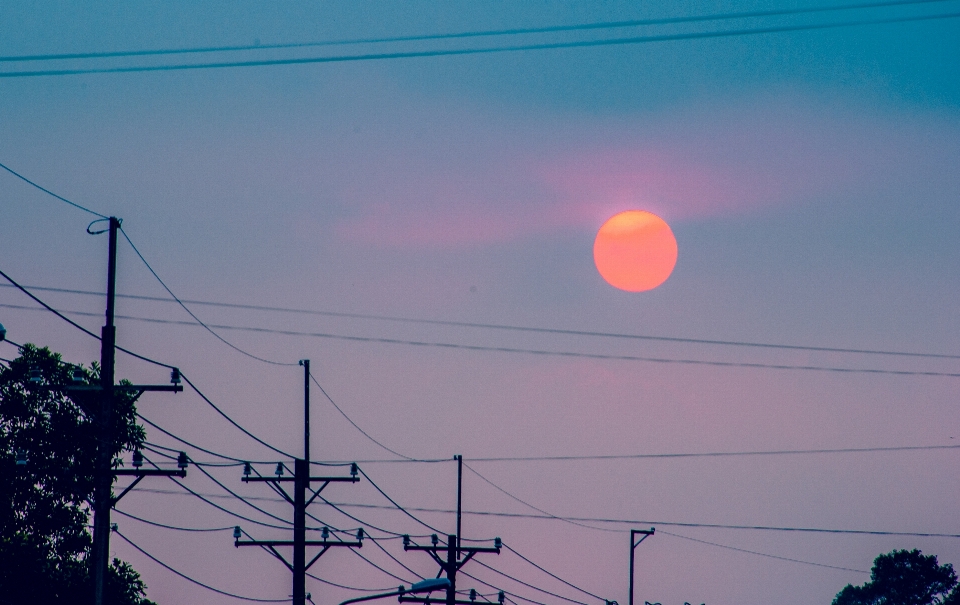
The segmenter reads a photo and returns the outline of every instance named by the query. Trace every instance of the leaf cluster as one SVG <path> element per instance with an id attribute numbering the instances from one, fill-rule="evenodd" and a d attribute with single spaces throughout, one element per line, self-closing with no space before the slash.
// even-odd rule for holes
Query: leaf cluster
<path id="1" fill-rule="evenodd" d="M 960 589 L 957 576 L 951 564 L 939 565 L 936 555 L 923 555 L 921 551 L 915 550 L 895 550 L 877 557 L 872 568 L 870 581 L 861 586 L 848 585 L 837 594 L 832 605 L 960 605 Z"/>
<path id="2" fill-rule="evenodd" d="M 96 391 L 67 391 L 65 386 L 74 384 L 73 371 L 81 371 L 83 384 L 99 384 L 99 368 L 94 364 L 88 369 L 64 363 L 58 354 L 26 344 L 19 357 L 0 370 L 0 592 L 9 603 L 82 603 L 92 600 L 92 583 L 87 563 L 92 546 L 89 524 L 98 446 L 98 413 L 101 399 Z M 121 453 L 141 446 L 146 436 L 143 427 L 136 424 L 134 396 L 118 393 L 114 401 L 112 443 L 106 444 L 115 463 L 119 463 Z M 150 603 L 143 596 L 145 587 L 134 570 L 119 560 L 114 560 L 106 585 L 111 603 L 137 605 Z M 26 465 L 17 465 L 18 452 L 26 455 Z M 39 373 L 39 382 L 31 379 L 31 371 Z"/>

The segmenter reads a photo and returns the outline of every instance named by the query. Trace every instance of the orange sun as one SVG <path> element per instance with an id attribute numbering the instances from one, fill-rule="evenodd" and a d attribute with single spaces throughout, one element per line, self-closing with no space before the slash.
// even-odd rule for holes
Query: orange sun
<path id="1" fill-rule="evenodd" d="M 632 292 L 640 292 L 656 288 L 668 279 L 676 264 L 678 252 L 676 239 L 668 224 L 658 216 L 646 211 L 630 210 L 615 215 L 606 221 L 598 231 L 594 245 L 594 260 L 600 275 L 611 285 L 619 289 Z"/>

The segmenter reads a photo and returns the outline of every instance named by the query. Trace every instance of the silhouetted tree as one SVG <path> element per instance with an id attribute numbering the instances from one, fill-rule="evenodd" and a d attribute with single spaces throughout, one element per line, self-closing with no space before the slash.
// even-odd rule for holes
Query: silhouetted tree
<path id="1" fill-rule="evenodd" d="M 26 344 L 19 357 L 0 369 L 0 603 L 16 605 L 91 603 L 93 590 L 88 562 L 93 540 L 88 528 L 96 455 L 95 412 L 99 404 L 96 392 L 68 393 L 55 387 L 70 384 L 75 367 L 62 362 L 58 354 Z M 107 579 L 105 596 L 109 605 L 153 605 L 145 597 L 145 585 L 130 565 L 114 558 Z M 122 452 L 139 446 L 144 440 L 144 429 L 136 424 L 133 397 L 119 393 L 115 401 L 112 452 L 115 461 Z M 96 363 L 92 369 L 83 371 L 83 381 L 96 384 L 99 378 Z M 26 458 L 26 464 L 17 464 L 17 458 Z"/>
<path id="2" fill-rule="evenodd" d="M 895 550 L 877 557 L 872 568 L 870 581 L 861 586 L 848 585 L 836 595 L 832 605 L 960 605 L 960 593 L 957 576 L 951 564 L 939 565 L 935 555 L 923 555 L 919 550 Z"/>

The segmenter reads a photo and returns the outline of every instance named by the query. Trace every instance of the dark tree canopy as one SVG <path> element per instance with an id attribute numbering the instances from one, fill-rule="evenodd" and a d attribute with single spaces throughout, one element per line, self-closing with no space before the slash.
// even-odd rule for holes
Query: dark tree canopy
<path id="1" fill-rule="evenodd" d="M 71 384 L 75 366 L 63 363 L 58 354 L 26 344 L 8 367 L 0 366 L 0 596 L 0 603 L 15 605 L 92 603 L 93 583 L 87 564 L 93 541 L 88 529 L 96 455 L 96 430 L 94 419 L 99 400 L 94 393 L 68 395 L 55 387 Z M 138 573 L 120 559 L 113 560 L 107 580 L 106 597 L 109 605 L 150 605 Z M 120 453 L 141 446 L 145 430 L 136 424 L 133 397 L 119 393 L 115 399 L 112 456 L 118 463 Z M 83 370 L 85 382 L 96 383 L 99 378 L 96 363 L 91 370 Z M 17 465 L 18 452 L 26 456 L 27 464 Z M 31 370 L 39 372 L 39 383 L 31 381 Z"/>
<path id="2" fill-rule="evenodd" d="M 905 550 L 895 550 L 877 557 L 872 568 L 870 581 L 861 586 L 848 585 L 836 595 L 832 605 L 960 605 L 960 593 L 957 576 L 951 564 L 939 565 L 936 556 L 923 554 L 917 549 L 909 551 Z"/>

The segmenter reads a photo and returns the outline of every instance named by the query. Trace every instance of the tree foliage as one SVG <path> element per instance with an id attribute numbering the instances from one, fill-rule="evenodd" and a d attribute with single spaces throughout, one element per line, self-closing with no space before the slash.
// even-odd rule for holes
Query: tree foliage
<path id="1" fill-rule="evenodd" d="M 96 412 L 100 402 L 95 392 L 68 394 L 63 387 L 72 383 L 72 371 L 80 368 L 84 382 L 96 384 L 100 378 L 96 363 L 89 370 L 63 363 L 59 355 L 27 344 L 7 368 L 0 366 L 0 596 L 0 604 L 81 604 L 92 603 L 93 583 L 88 564 L 93 542 L 89 528 L 97 446 Z M 118 559 L 113 560 L 106 582 L 106 601 L 112 605 L 151 605 L 145 597 L 145 586 L 136 571 Z M 140 446 L 145 436 L 143 428 L 135 423 L 134 397 L 118 393 L 114 403 L 112 457 L 119 464 L 119 454 Z M 27 458 L 26 465 L 17 465 L 18 452 Z M 38 382 L 31 380 L 31 371 L 39 371 Z"/>
<path id="2" fill-rule="evenodd" d="M 837 594 L 832 605 L 960 605 L 960 589 L 952 564 L 939 565 L 935 555 L 923 555 L 919 550 L 895 550 L 877 557 L 872 568 L 870 581 L 861 586 L 848 585 Z"/>

